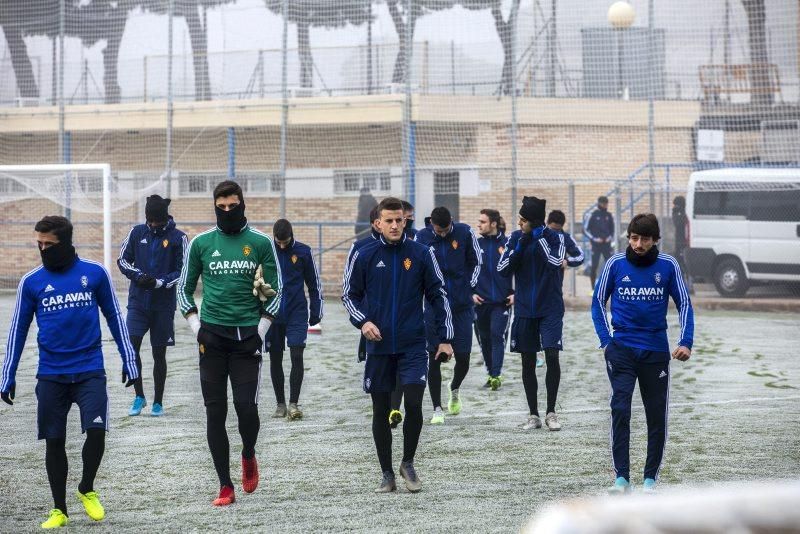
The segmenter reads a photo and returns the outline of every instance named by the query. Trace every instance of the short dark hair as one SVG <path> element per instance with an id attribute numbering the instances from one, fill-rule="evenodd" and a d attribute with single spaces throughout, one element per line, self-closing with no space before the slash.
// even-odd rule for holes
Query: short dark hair
<path id="1" fill-rule="evenodd" d="M 650 213 L 648 214 L 639 214 L 633 217 L 628 226 L 627 233 L 629 238 L 631 234 L 635 234 L 646 237 L 651 237 L 655 241 L 660 240 L 660 230 L 657 218 L 654 214 Z"/>
<path id="2" fill-rule="evenodd" d="M 685 208 L 686 204 L 686 200 L 684 196 L 680 195 L 677 196 L 673 198 L 673 205 L 683 208 Z"/>
<path id="3" fill-rule="evenodd" d="M 291 223 L 286 219 L 279 219 L 274 223 L 273 230 L 273 234 L 275 238 L 282 241 L 293 237 L 293 229 Z"/>
<path id="4" fill-rule="evenodd" d="M 402 211 L 403 207 L 402 202 L 400 199 L 393 197 L 386 197 L 380 202 L 376 208 L 377 217 L 375 218 L 380 218 L 382 211 Z"/>
<path id="5" fill-rule="evenodd" d="M 561 225 L 565 225 L 566 219 L 565 214 L 559 210 L 552 210 L 548 216 L 547 221 L 548 224 L 553 223 Z"/>
<path id="6" fill-rule="evenodd" d="M 414 206 L 409 202 L 405 200 L 401 200 L 402 208 L 404 212 L 407 211 L 414 211 Z"/>
<path id="7" fill-rule="evenodd" d="M 60 243 L 71 244 L 73 235 L 73 225 L 68 219 L 62 216 L 45 216 L 36 223 L 34 230 L 41 233 L 53 233 L 58 239 Z"/>
<path id="8" fill-rule="evenodd" d="M 377 219 L 379 219 L 378 204 L 371 209 L 369 214 L 370 222 L 371 223 L 375 221 Z"/>
<path id="9" fill-rule="evenodd" d="M 607 196 L 603 195 L 600 195 L 597 200 L 598 204 L 607 204 L 609 201 Z"/>
<path id="10" fill-rule="evenodd" d="M 449 227 L 452 221 L 452 216 L 450 212 L 447 207 L 442 206 L 438 206 L 432 210 L 430 219 L 433 224 L 439 227 L 444 228 Z"/>
<path id="11" fill-rule="evenodd" d="M 237 195 L 240 201 L 243 202 L 243 191 L 240 185 L 234 181 L 230 180 L 226 180 L 219 183 L 215 188 L 213 194 L 214 201 L 219 198 L 233 195 Z"/>

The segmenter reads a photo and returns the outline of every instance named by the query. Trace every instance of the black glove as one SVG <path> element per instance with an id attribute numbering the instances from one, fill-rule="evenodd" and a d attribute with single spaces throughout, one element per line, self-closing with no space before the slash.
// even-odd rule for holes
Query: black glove
<path id="1" fill-rule="evenodd" d="M 309 326 L 314 326 L 320 323 L 321 319 L 319 317 L 315 317 L 313 316 L 309 318 Z"/>
<path id="2" fill-rule="evenodd" d="M 122 379 L 122 383 L 124 383 L 126 388 L 129 387 L 135 383 L 137 379 L 129 379 L 128 375 L 124 365 L 121 373 Z M 141 376 L 141 368 L 137 361 L 133 363 L 137 368 L 139 376 Z"/>
<path id="3" fill-rule="evenodd" d="M 9 390 L 0 393 L 0 399 L 10 405 L 14 405 L 13 400 L 15 397 L 15 385 L 12 385 Z"/>
<path id="4" fill-rule="evenodd" d="M 137 281 L 137 285 L 144 289 L 154 289 L 156 286 L 156 279 L 152 276 L 147 274 L 143 274 Z"/>

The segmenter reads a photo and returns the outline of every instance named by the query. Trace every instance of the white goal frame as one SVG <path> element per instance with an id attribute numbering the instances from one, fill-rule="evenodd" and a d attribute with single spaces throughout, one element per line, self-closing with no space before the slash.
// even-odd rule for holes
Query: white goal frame
<path id="1" fill-rule="evenodd" d="M 0 165 L 0 174 L 29 173 L 41 172 L 48 173 L 57 173 L 73 171 L 100 171 L 102 175 L 103 232 L 103 263 L 106 269 L 111 273 L 111 243 L 112 239 L 111 198 L 110 184 L 111 176 L 111 168 L 109 163 L 96 163 L 94 164 L 46 164 L 8 165 Z"/>

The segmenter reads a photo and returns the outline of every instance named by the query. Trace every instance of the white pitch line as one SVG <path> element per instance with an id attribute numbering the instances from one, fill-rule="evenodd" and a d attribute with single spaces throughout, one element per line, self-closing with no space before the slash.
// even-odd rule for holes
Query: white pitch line
<path id="1" fill-rule="evenodd" d="M 749 403 L 800 400 L 800 395 L 781 397 L 766 397 L 743 399 L 735 399 L 689 402 L 671 403 L 670 408 L 690 407 L 691 406 L 739 404 Z M 347 422 L 338 424 L 332 423 L 304 424 L 300 423 L 277 426 L 268 426 L 266 432 L 299 430 L 317 428 L 327 428 L 357 426 L 369 426 L 372 419 L 367 417 L 364 422 Z M 511 411 L 488 414 L 477 414 L 453 416 L 461 420 L 468 419 L 489 418 L 501 416 L 528 416 L 528 411 Z M 607 406 L 559 411 L 560 414 L 578 414 L 583 413 L 606 412 L 611 409 Z"/>

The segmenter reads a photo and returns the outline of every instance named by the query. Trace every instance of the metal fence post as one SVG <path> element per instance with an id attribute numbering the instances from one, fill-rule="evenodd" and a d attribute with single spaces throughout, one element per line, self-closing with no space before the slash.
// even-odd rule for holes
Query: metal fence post
<path id="1" fill-rule="evenodd" d="M 412 64 L 413 42 L 411 30 L 412 18 L 412 0 L 404 0 L 404 9 L 406 17 L 404 40 L 405 44 L 404 70 L 405 76 L 405 84 L 402 132 L 403 136 L 402 143 L 402 150 L 403 185 L 404 195 L 408 201 L 414 204 L 415 200 L 410 194 L 414 188 L 412 173 L 411 135 L 412 103 L 411 70 Z"/>
<path id="2" fill-rule="evenodd" d="M 288 44 L 288 0 L 283 0 L 282 11 L 283 22 L 282 43 L 282 68 L 281 75 L 282 105 L 281 112 L 279 169 L 281 184 L 281 193 L 279 206 L 280 218 L 286 218 L 286 189 L 287 185 L 286 174 L 286 160 L 288 136 L 288 83 L 287 79 L 288 73 L 288 52 L 287 48 Z"/>
<path id="3" fill-rule="evenodd" d="M 650 211 L 654 213 L 656 208 L 655 201 L 655 157 L 654 146 L 655 142 L 654 137 L 654 78 L 653 74 L 654 68 L 653 64 L 654 24 L 654 0 L 649 0 L 648 5 L 648 43 L 647 66 L 648 118 L 648 154 L 649 176 Z"/>
<path id="4" fill-rule="evenodd" d="M 515 214 L 517 210 L 517 184 L 518 180 L 517 125 L 517 56 L 517 40 L 518 34 L 517 13 L 513 11 L 513 7 L 510 15 L 512 24 L 511 33 L 511 81 L 509 89 L 511 90 L 511 119 L 510 130 L 511 152 L 511 213 Z"/>
<path id="5" fill-rule="evenodd" d="M 167 118 L 166 141 L 166 193 L 168 197 L 172 197 L 172 169 L 173 163 L 172 159 L 173 155 L 172 151 L 173 121 L 174 112 L 173 105 L 173 82 L 172 78 L 173 58 L 173 34 L 174 12 L 174 0 L 169 0 L 168 13 L 168 43 L 167 66 Z"/>
<path id="6" fill-rule="evenodd" d="M 570 215 L 570 233 L 574 236 L 576 232 L 575 223 L 576 210 L 575 187 L 574 182 L 570 179 L 568 189 L 568 208 Z M 577 268 L 570 269 L 571 274 L 570 279 L 570 292 L 572 297 L 575 297 L 577 292 Z"/>

